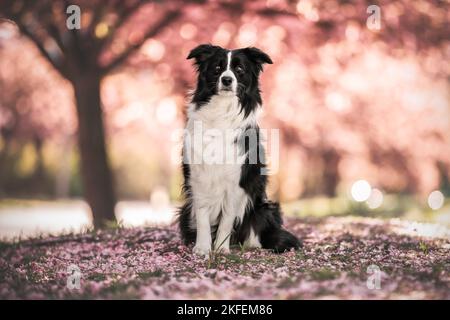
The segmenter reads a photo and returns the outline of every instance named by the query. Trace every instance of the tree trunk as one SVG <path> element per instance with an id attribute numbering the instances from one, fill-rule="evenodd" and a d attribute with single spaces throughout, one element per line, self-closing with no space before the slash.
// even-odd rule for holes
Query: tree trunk
<path id="1" fill-rule="evenodd" d="M 78 120 L 78 140 L 81 162 L 81 170 L 84 195 L 92 211 L 93 216 L 94 228 L 100 228 L 104 227 L 110 222 L 115 221 L 114 209 L 116 201 L 111 172 L 108 160 L 106 149 L 103 119 L 100 95 L 100 76 L 95 73 L 90 72 L 77 75 L 72 81 L 74 87 Z"/>
<path id="2" fill-rule="evenodd" d="M 323 174 L 323 192 L 326 196 L 331 197 L 336 196 L 336 190 L 340 179 L 339 170 L 340 155 L 334 150 L 326 150 L 322 155 L 324 167 Z"/>

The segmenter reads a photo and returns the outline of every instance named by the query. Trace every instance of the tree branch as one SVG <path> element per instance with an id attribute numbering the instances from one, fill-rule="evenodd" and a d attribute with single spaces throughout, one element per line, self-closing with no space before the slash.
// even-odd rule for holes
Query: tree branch
<path id="1" fill-rule="evenodd" d="M 284 17 L 292 17 L 297 18 L 298 16 L 293 12 L 292 12 L 285 10 L 280 10 L 272 8 L 265 8 L 263 9 L 255 10 L 255 13 L 261 16 L 267 17 L 270 18 L 279 16 Z"/>
<path id="2" fill-rule="evenodd" d="M 53 23 L 49 23 L 49 25 L 45 27 L 45 28 L 47 32 L 54 40 L 58 46 L 60 48 L 61 52 L 66 53 L 67 49 L 63 42 L 62 38 L 58 29 Z"/>
<path id="3" fill-rule="evenodd" d="M 141 7 L 145 4 L 149 3 L 151 1 L 149 0 L 138 0 L 138 1 L 131 5 L 123 8 L 123 11 L 120 16 L 121 17 L 120 19 L 114 27 L 116 28 L 114 29 L 120 29 L 121 26 L 127 21 L 129 17 L 133 14 Z"/>
<path id="4" fill-rule="evenodd" d="M 142 39 L 136 44 L 129 47 L 121 54 L 114 60 L 107 65 L 100 69 L 103 76 L 119 65 L 125 61 L 136 49 L 140 48 L 147 39 L 155 36 L 162 30 L 176 19 L 181 15 L 181 11 L 170 11 L 144 35 Z"/>
<path id="5" fill-rule="evenodd" d="M 136 12 L 145 4 L 150 2 L 150 0 L 138 0 L 128 7 L 124 7 L 122 1 L 117 2 L 114 9 L 119 12 L 120 12 L 118 21 L 111 27 L 112 29 L 109 35 L 103 39 L 99 40 L 96 48 L 96 52 L 99 53 L 110 43 L 113 38 L 114 40 L 115 31 L 119 30 L 130 17 Z"/>
<path id="6" fill-rule="evenodd" d="M 5 6 L 6 7 L 1 8 L 5 16 L 11 18 L 15 23 L 19 29 L 21 33 L 31 40 L 37 48 L 41 54 L 64 78 L 68 78 L 68 73 L 63 63 L 59 63 L 58 61 L 54 59 L 45 47 L 42 40 L 23 23 L 22 24 L 22 19 L 25 13 L 30 12 L 36 8 L 37 2 L 23 2 L 20 7 L 18 7 L 16 11 L 13 10 L 14 6 L 14 1 L 8 1 Z M 63 53 L 64 49 L 60 36 L 57 30 L 52 30 L 52 27 L 47 28 L 43 27 L 46 32 L 56 43 L 59 48 Z M 46 7 L 48 12 L 50 11 L 49 7 Z M 43 10 L 42 6 L 39 10 Z"/>
<path id="7" fill-rule="evenodd" d="M 47 51 L 42 43 L 43 42 L 25 26 L 18 21 L 16 21 L 20 31 L 32 41 L 38 49 L 43 57 L 65 78 L 68 78 L 68 74 L 63 64 L 58 63 L 55 59 L 53 59 L 48 51 Z"/>

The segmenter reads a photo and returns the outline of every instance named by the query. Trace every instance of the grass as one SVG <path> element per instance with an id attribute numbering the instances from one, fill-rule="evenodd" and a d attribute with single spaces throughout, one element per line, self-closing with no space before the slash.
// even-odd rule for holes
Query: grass
<path id="1" fill-rule="evenodd" d="M 91 274 L 86 278 L 89 280 L 91 280 L 97 282 L 105 281 L 107 279 L 107 275 L 103 273 L 99 273 L 95 272 Z"/>
<path id="2" fill-rule="evenodd" d="M 152 278 L 160 278 L 164 276 L 165 274 L 165 272 L 164 271 L 160 269 L 157 269 L 153 271 L 148 271 L 140 272 L 138 273 L 138 277 L 144 280 L 146 280 Z"/>
<path id="3" fill-rule="evenodd" d="M 338 278 L 340 274 L 340 272 L 326 268 L 321 269 L 313 270 L 312 270 L 308 273 L 312 280 L 316 281 L 320 281 L 331 280 Z"/>
<path id="4" fill-rule="evenodd" d="M 324 197 L 320 197 L 308 198 L 290 202 L 283 204 L 283 210 L 286 215 L 296 217 L 316 217 L 339 216 L 346 216 L 350 215 L 383 218 L 393 218 L 397 217 L 412 220 L 424 222 L 443 222 L 439 220 L 448 213 L 450 209 L 450 199 L 446 200 L 444 206 L 438 210 L 432 210 L 426 205 L 426 201 L 410 195 L 390 194 L 384 195 L 382 206 L 376 209 L 371 209 L 364 203 L 359 203 L 352 201 L 348 196 L 340 196 L 332 198 Z"/>
<path id="5" fill-rule="evenodd" d="M 419 247 L 421 251 L 425 254 L 428 254 L 429 250 L 429 248 L 427 244 L 425 242 L 421 241 L 419 244 Z"/>

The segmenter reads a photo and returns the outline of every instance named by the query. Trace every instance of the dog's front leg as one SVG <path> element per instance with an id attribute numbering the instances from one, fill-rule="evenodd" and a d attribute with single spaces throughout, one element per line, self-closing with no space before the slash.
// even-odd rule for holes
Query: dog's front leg
<path id="1" fill-rule="evenodd" d="M 214 245 L 214 249 L 219 252 L 224 253 L 230 253 L 229 245 L 230 247 L 230 240 L 231 234 L 233 230 L 233 226 L 235 218 L 230 212 L 222 214 L 217 233 L 216 239 Z"/>
<path id="2" fill-rule="evenodd" d="M 211 230 L 209 217 L 208 212 L 205 207 L 196 207 L 194 204 L 194 208 L 196 217 L 196 227 L 197 231 L 196 238 L 196 243 L 192 251 L 196 254 L 204 256 L 208 256 L 211 250 Z"/>
<path id="3" fill-rule="evenodd" d="M 236 219 L 238 222 L 242 221 L 248 202 L 248 197 L 243 189 L 239 188 L 234 188 L 229 190 L 228 190 L 225 204 L 223 208 L 221 219 L 219 225 L 217 234 L 216 239 L 214 244 L 215 250 L 219 251 L 223 253 L 230 253 L 230 241 Z"/>

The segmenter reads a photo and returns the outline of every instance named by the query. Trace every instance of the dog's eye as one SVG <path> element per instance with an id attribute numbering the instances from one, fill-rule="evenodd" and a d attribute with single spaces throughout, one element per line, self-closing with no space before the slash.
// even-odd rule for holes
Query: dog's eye
<path id="1" fill-rule="evenodd" d="M 244 71 L 242 67 L 238 66 L 236 68 L 236 72 L 240 74 L 242 74 Z"/>
<path id="2" fill-rule="evenodd" d="M 215 73 L 218 74 L 221 70 L 220 64 L 219 66 L 218 64 L 215 68 Z"/>

